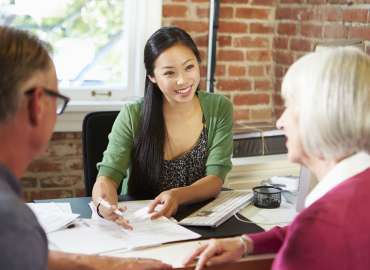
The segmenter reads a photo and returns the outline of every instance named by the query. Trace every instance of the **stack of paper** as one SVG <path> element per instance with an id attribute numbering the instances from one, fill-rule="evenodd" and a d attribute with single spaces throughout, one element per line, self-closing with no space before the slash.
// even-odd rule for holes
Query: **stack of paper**
<path id="1" fill-rule="evenodd" d="M 123 251 L 127 251 L 139 248 L 149 247 L 159 245 L 163 243 L 179 241 L 199 238 L 201 236 L 189 230 L 164 217 L 159 218 L 152 221 L 142 208 L 148 204 L 148 201 L 132 201 L 124 204 L 128 207 L 126 213 L 130 223 L 133 227 L 132 231 L 123 229 L 122 227 L 113 222 L 96 217 L 93 213 L 93 219 L 83 219 L 76 223 L 74 227 L 67 229 L 58 231 L 48 234 L 48 239 L 51 244 L 51 248 L 66 252 L 90 254 L 102 254 L 118 250 Z M 145 215 L 137 215 L 141 213 Z"/>
<path id="2" fill-rule="evenodd" d="M 36 216 L 41 226 L 42 226 L 46 233 L 48 233 L 59 230 L 64 228 L 76 220 L 79 215 L 77 214 L 73 214 L 69 203 L 56 203 L 53 202 L 49 203 L 27 203 L 27 204 Z"/>

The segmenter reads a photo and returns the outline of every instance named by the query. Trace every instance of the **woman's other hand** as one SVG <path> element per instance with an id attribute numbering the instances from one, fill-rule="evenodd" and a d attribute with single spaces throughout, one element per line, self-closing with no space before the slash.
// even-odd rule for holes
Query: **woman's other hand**
<path id="1" fill-rule="evenodd" d="M 236 261 L 240 259 L 247 251 L 246 245 L 242 241 L 240 237 L 233 237 L 235 238 L 213 239 L 198 248 L 191 254 L 185 259 L 184 264 L 186 266 L 195 263 L 198 258 L 195 270 L 200 270 L 207 266 L 219 264 Z"/>
<path id="2" fill-rule="evenodd" d="M 175 189 L 171 189 L 173 190 L 168 190 L 161 193 L 149 204 L 148 209 L 148 213 L 154 213 L 151 215 L 151 219 L 155 219 L 162 216 L 169 217 L 170 217 L 175 214 L 177 210 L 180 203 L 179 200 L 177 192 Z M 155 210 L 158 205 L 162 205 L 159 211 L 155 211 Z"/>

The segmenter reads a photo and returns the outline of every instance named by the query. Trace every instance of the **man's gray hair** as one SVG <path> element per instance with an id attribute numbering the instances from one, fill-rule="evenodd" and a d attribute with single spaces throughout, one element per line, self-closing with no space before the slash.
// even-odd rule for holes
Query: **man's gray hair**
<path id="1" fill-rule="evenodd" d="M 284 78 L 282 85 L 282 94 L 286 102 L 293 106 L 298 114 L 299 124 L 299 131 L 305 151 L 310 154 L 328 159 L 341 158 L 353 153 L 363 151 L 370 153 L 370 57 L 357 48 L 351 47 L 341 47 L 323 51 L 307 54 L 292 65 Z"/>
<path id="2" fill-rule="evenodd" d="M 51 58 L 49 54 L 50 47 L 45 43 L 33 35 L 28 32 L 4 26 L 0 26 L 0 123 L 1 123 L 12 117 L 17 111 L 20 98 L 20 88 L 23 83 L 30 79 L 35 72 L 44 71 L 50 68 Z"/>

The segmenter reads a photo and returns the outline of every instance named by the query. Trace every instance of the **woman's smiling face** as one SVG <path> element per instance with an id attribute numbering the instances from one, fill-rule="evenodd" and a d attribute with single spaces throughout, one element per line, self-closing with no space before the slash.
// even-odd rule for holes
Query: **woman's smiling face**
<path id="1" fill-rule="evenodd" d="M 157 84 L 159 88 L 165 97 L 164 102 L 167 102 L 171 104 L 182 103 L 188 102 L 192 100 L 200 82 L 200 75 L 199 64 L 196 57 L 191 49 L 181 44 L 177 44 L 167 49 L 155 60 L 153 76 L 149 76 L 149 78 L 152 82 Z"/>

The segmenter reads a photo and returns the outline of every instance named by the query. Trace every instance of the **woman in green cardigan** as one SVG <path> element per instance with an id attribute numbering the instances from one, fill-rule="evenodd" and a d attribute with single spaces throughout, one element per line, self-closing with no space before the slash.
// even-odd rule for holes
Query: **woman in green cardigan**
<path id="1" fill-rule="evenodd" d="M 175 213 L 179 205 L 206 200 L 218 194 L 225 178 L 231 167 L 232 141 L 232 103 L 227 99 L 220 95 L 198 91 L 200 79 L 200 54 L 193 40 L 184 30 L 176 27 L 162 27 L 149 38 L 144 49 L 144 61 L 147 74 L 146 78 L 144 99 L 124 105 L 113 126 L 109 138 L 109 143 L 102 160 L 98 165 L 99 173 L 93 189 L 93 199 L 101 216 L 107 219 L 113 220 L 127 228 L 131 227 L 125 219 L 113 212 L 117 207 L 117 189 L 123 180 L 122 194 L 130 195 L 136 199 L 154 199 L 149 206 L 149 212 L 154 212 L 156 205 L 161 205 L 160 210 L 152 214 L 152 218 L 163 216 L 170 217 Z M 107 200 L 113 207 L 109 209 L 99 204 L 99 197 Z"/>

